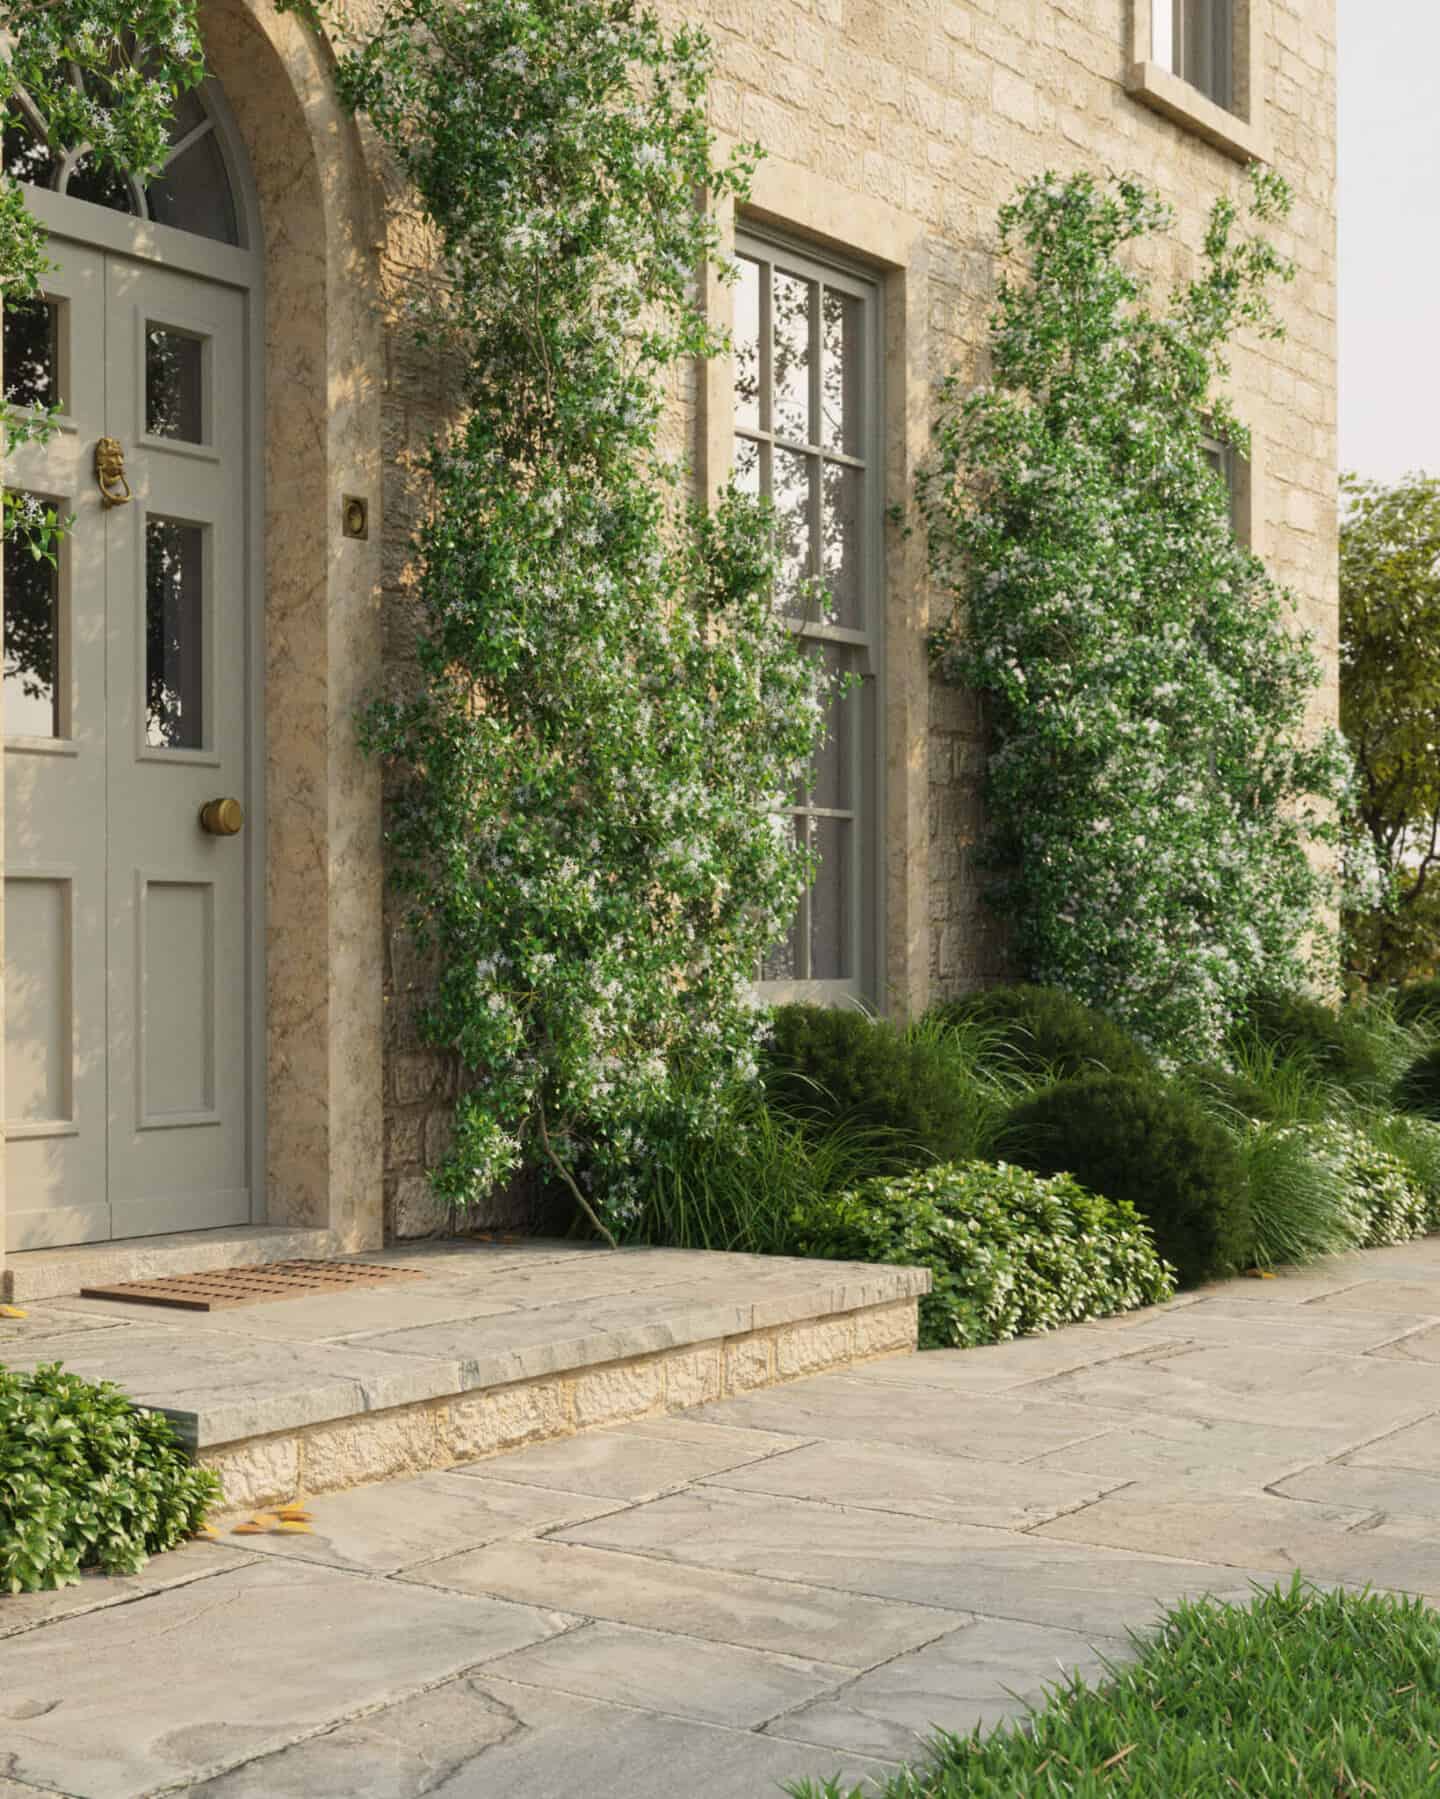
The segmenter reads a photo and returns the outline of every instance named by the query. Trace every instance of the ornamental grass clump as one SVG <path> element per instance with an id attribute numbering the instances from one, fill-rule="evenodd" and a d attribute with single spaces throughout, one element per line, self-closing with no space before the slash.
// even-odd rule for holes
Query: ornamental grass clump
<path id="1" fill-rule="evenodd" d="M 158 1413 L 139 1409 L 114 1384 L 87 1382 L 52 1363 L 27 1372 L 0 1367 L 0 1593 L 39 1591 L 74 1583 L 90 1567 L 108 1574 L 136 1574 L 150 1556 L 173 1548 L 203 1527 L 206 1511 L 220 1499 L 220 1481 L 213 1472 L 192 1465 L 176 1441 L 170 1422 Z"/>
<path id="2" fill-rule="evenodd" d="M 765 508 L 731 491 L 711 513 L 686 510 L 656 434 L 676 371 L 725 347 L 700 310 L 696 276 L 717 249 L 716 206 L 744 195 L 747 154 L 716 166 L 705 112 L 711 53 L 703 35 L 683 27 L 671 35 L 630 0 L 506 0 L 457 8 L 445 0 L 386 0 L 368 38 L 339 63 L 340 91 L 380 135 L 439 242 L 440 278 L 419 304 L 421 334 L 460 367 L 460 422 L 429 454 L 430 511 L 414 549 L 415 680 L 366 712 L 362 741 L 388 768 L 388 866 L 439 976 L 422 1025 L 430 1042 L 454 1054 L 461 1076 L 453 1147 L 434 1180 L 461 1219 L 521 1164 L 546 1169 L 603 1230 L 636 1214 L 643 1120 L 669 1112 L 700 1137 L 725 1130 L 733 1093 L 755 1077 L 762 1020 L 750 987 L 767 946 L 782 937 L 814 870 L 774 815 L 807 771 L 821 728 L 825 677 L 775 603 L 775 537 Z"/>
<path id="3" fill-rule="evenodd" d="M 984 695 L 990 732 L 986 787 L 991 894 L 1028 980 L 1069 989 L 1170 1059 L 1213 1059 L 1243 998 L 1259 985 L 1299 986 L 1317 941 L 1333 966 L 1331 878 L 1352 780 L 1349 758 L 1338 732 L 1308 733 L 1307 710 L 1321 674 L 1312 645 L 1293 628 L 1295 601 L 1234 536 L 1225 484 L 1212 467 L 1212 440 L 1243 457 L 1248 435 L 1224 396 L 1227 344 L 1238 329 L 1279 336 L 1266 291 L 1291 268 L 1263 234 L 1247 235 L 1229 197 L 1212 208 L 1197 276 L 1157 303 L 1127 253 L 1170 227 L 1171 212 L 1136 178 L 1045 175 L 1028 181 L 999 215 L 1002 267 L 990 338 L 993 384 L 969 392 L 955 377 L 944 390 L 931 465 L 920 492 L 935 579 L 948 604 L 931 646 L 938 675 Z M 1278 175 L 1257 174 L 1251 208 L 1261 227 L 1283 222 L 1291 199 Z"/>
<path id="4" fill-rule="evenodd" d="M 901 1176 L 874 1179 L 818 1209 L 797 1237 L 796 1252 L 842 1259 L 928 1267 L 934 1287 L 920 1302 L 920 1347 L 937 1348 L 995 1342 L 1161 1301 L 1174 1292 L 1174 1270 L 1157 1254 L 1152 1236 L 1132 1206 L 1088 1192 L 1067 1174 L 1045 1180 L 1011 1165 L 945 1164 Z"/>

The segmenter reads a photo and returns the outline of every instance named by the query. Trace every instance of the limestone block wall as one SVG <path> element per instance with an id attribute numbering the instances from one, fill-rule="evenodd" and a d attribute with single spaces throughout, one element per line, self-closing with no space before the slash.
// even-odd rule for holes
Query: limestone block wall
<path id="1" fill-rule="evenodd" d="M 909 281 L 903 320 L 914 341 L 887 343 L 886 379 L 903 387 L 900 410 L 909 441 L 924 441 L 934 381 L 951 370 L 982 380 L 996 210 L 1024 177 L 1045 170 L 1136 170 L 1160 188 L 1178 211 L 1174 238 L 1154 252 L 1157 275 L 1181 279 L 1193 268 L 1208 211 L 1218 194 L 1244 195 L 1244 163 L 1130 91 L 1142 0 L 663 0 L 669 19 L 704 23 L 717 47 L 712 123 L 726 140 L 756 140 L 787 179 L 766 191 L 800 195 L 793 219 L 767 204 L 766 219 L 864 255 L 863 243 L 846 241 L 845 195 L 858 214 L 888 219 L 887 240 L 914 246 L 886 264 L 887 275 Z M 1335 0 L 1247 0 L 1248 28 L 1255 36 L 1256 137 L 1297 192 L 1295 216 L 1280 240 L 1299 270 L 1280 302 L 1289 333 L 1284 342 L 1240 347 L 1233 381 L 1256 444 L 1247 493 L 1251 542 L 1295 593 L 1299 618 L 1316 633 L 1328 670 L 1316 716 L 1333 719 L 1336 709 Z M 983 719 L 971 698 L 932 684 L 921 709 L 927 756 L 891 757 L 887 849 L 924 888 L 920 927 L 894 938 L 913 968 L 890 969 L 890 987 L 913 1005 L 1007 977 L 1004 932 L 984 908 L 974 848 L 982 826 Z M 387 919 L 385 1074 L 387 1224 L 405 1234 L 427 1223 L 425 1168 L 442 1150 L 451 1094 L 444 1065 L 419 1044 L 414 1028 L 418 977 L 391 914 Z M 412 462 L 445 414 L 445 372 L 414 356 L 397 321 L 390 331 L 384 383 L 384 650 L 392 678 L 403 678 L 409 643 L 408 549 L 419 491 Z M 393 191 L 383 253 L 385 285 L 394 305 L 427 268 L 432 250 Z M 914 551 L 896 531 L 887 561 L 891 621 L 901 616 L 911 658 L 925 627 L 925 594 Z M 692 379 L 678 379 L 670 438 L 706 471 L 705 441 L 729 427 L 706 414 Z M 820 211 L 804 204 L 807 182 L 829 197 Z"/>

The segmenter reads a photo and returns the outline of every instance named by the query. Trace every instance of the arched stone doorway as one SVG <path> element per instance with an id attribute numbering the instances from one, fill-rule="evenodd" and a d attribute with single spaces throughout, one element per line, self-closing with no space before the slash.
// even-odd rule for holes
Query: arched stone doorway
<path id="1" fill-rule="evenodd" d="M 369 178 L 354 125 L 334 102 L 326 48 L 293 17 L 227 0 L 202 12 L 207 61 L 219 94 L 213 115 L 231 132 L 235 161 L 248 163 L 254 187 L 241 201 L 240 244 L 225 249 L 252 258 L 254 284 L 241 327 L 243 353 L 220 355 L 255 451 L 246 463 L 244 555 L 249 558 L 251 609 L 242 676 L 253 719 L 248 797 L 252 848 L 247 903 L 252 945 L 244 978 L 252 1039 L 246 1130 L 254 1161 L 249 1173 L 247 1207 L 255 1224 L 322 1227 L 338 1249 L 378 1244 L 381 1231 L 381 856 L 378 775 L 358 754 L 355 707 L 376 684 L 380 663 L 378 596 L 380 323 L 373 288 L 377 260 Z M 175 227 L 124 220 L 158 275 L 174 262 Z M 366 538 L 345 536 L 342 499 L 356 494 L 370 505 Z M 170 918 L 218 954 L 215 920 Z M 191 1229 L 181 1216 L 140 1220 L 137 1231 Z M 175 891 L 163 893 L 152 937 L 162 942 Z M 36 210 L 76 209 L 70 197 L 41 195 Z M 215 696 L 235 680 L 235 664 L 215 668 Z"/>

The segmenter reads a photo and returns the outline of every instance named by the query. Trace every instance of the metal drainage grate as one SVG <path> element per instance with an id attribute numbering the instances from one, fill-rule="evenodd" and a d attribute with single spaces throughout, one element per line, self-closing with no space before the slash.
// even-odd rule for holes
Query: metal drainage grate
<path id="1" fill-rule="evenodd" d="M 395 1280 L 424 1279 L 423 1271 L 404 1267 L 333 1261 L 281 1261 L 273 1263 L 115 1284 L 81 1287 L 82 1296 L 203 1311 L 209 1311 L 358 1288 L 369 1288 Z"/>

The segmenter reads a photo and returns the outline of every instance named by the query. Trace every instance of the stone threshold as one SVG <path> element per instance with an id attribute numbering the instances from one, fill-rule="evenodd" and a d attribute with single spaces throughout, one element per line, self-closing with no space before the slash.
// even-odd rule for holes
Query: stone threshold
<path id="1" fill-rule="evenodd" d="M 325 1259 L 337 1253 L 335 1233 L 321 1229 L 258 1225 L 174 1233 L 93 1244 L 11 1252 L 0 1272 L 0 1299 L 17 1304 L 78 1294 L 83 1286 L 131 1281 L 294 1259 Z"/>
<path id="2" fill-rule="evenodd" d="M 226 1508 L 263 1506 L 468 1463 L 598 1428 L 672 1413 L 809 1376 L 916 1351 L 918 1328 L 918 1297 L 894 1299 L 849 1311 L 682 1345 L 647 1355 L 593 1360 L 543 1376 L 201 1448 L 195 1459 L 221 1476 Z"/>

